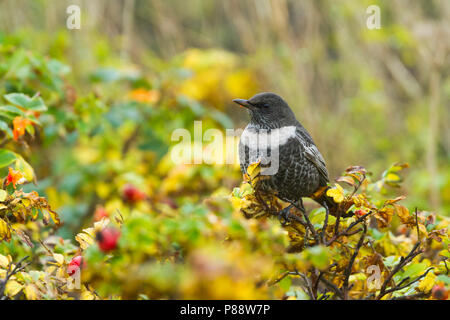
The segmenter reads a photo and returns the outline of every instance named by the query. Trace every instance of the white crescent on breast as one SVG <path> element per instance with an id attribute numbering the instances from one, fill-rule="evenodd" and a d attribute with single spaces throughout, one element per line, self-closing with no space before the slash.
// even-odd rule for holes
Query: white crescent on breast
<path id="1" fill-rule="evenodd" d="M 287 143 L 290 138 L 295 138 L 296 134 L 296 126 L 287 126 L 283 127 L 269 130 L 264 129 L 246 128 L 242 134 L 240 140 L 242 144 L 246 146 L 250 149 L 256 150 L 257 149 L 261 150 L 268 149 L 277 149 L 281 146 Z"/>

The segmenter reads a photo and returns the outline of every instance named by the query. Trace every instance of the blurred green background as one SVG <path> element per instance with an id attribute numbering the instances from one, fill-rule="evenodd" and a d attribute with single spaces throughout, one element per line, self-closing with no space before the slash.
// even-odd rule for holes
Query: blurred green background
<path id="1" fill-rule="evenodd" d="M 411 165 L 402 188 L 408 195 L 408 205 L 449 215 L 450 207 L 450 2 L 445 0 L 389 1 L 275 0 L 238 0 L 220 1 L 198 0 L 123 0 L 68 1 L 64 0 L 2 0 L 0 4 L 0 44 L 20 44 L 23 56 L 27 56 L 30 50 L 60 61 L 70 68 L 70 72 L 59 69 L 55 72 L 65 74 L 67 84 L 76 84 L 77 97 L 90 109 L 89 118 L 102 117 L 102 110 L 118 109 L 121 113 L 109 113 L 111 119 L 133 119 L 133 109 L 114 105 L 111 101 L 120 101 L 133 88 L 145 87 L 162 93 L 170 91 L 181 101 L 197 100 L 200 104 L 190 105 L 193 112 L 187 114 L 168 108 L 151 122 L 150 129 L 140 133 L 141 144 L 162 155 L 174 144 L 170 140 L 172 129 L 185 126 L 191 129 L 194 120 L 211 117 L 224 128 L 229 127 L 241 128 L 247 123 L 247 114 L 230 103 L 232 98 L 247 98 L 260 91 L 273 91 L 284 97 L 293 108 L 298 118 L 310 132 L 326 160 L 332 178 L 337 177 L 348 165 L 363 165 L 377 177 L 393 162 L 407 162 Z M 97 173 L 83 169 L 64 157 L 76 138 L 66 124 L 63 135 L 60 128 L 47 123 L 45 129 L 48 138 L 45 157 L 29 155 L 38 177 L 40 189 L 48 191 L 50 185 L 70 193 L 82 193 L 80 185 L 86 175 L 94 179 Z M 75 3 L 81 7 L 81 30 L 66 29 L 66 7 Z M 381 29 L 368 30 L 366 7 L 374 4 L 381 8 Z M 91 210 L 96 200 L 84 199 L 85 204 L 71 208 L 81 214 Z M 64 118 L 69 106 L 60 107 L 50 94 L 45 97 L 48 104 L 61 111 L 60 117 Z M 99 150 L 99 161 L 110 161 L 107 144 Z M 67 98 L 69 86 L 49 80 L 48 86 L 56 86 L 65 92 Z M 26 78 L 27 74 L 16 60 L 19 72 L 12 77 Z M 52 134 L 65 136 L 65 141 L 51 140 Z M 103 105 L 94 99 L 95 95 L 103 97 Z M 170 126 L 165 126 L 166 118 L 170 119 Z M 238 168 L 232 167 L 236 177 Z"/>

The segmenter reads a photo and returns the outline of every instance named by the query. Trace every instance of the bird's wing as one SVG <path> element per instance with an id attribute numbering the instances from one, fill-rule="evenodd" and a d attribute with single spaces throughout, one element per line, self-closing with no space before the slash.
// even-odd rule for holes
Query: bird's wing
<path id="1" fill-rule="evenodd" d="M 324 184 L 325 184 L 329 181 L 328 172 L 326 168 L 325 160 L 314 143 L 311 137 L 307 131 L 300 125 L 297 126 L 296 135 L 298 139 L 299 139 L 304 150 L 305 157 L 316 166 Z"/>

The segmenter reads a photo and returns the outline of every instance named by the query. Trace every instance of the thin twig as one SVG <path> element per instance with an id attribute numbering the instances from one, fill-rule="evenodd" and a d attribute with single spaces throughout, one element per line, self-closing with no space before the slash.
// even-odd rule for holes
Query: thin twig
<path id="1" fill-rule="evenodd" d="M 25 260 L 29 258 L 29 256 L 26 256 L 20 260 L 17 264 L 16 263 L 14 267 L 11 271 L 12 261 L 8 266 L 8 267 L 6 275 L 4 280 L 0 281 L 0 300 L 6 300 L 6 296 L 4 294 L 4 290 L 5 292 L 6 285 L 10 278 L 27 267 L 30 263 L 30 262 L 23 265 L 22 264 Z"/>
<path id="2" fill-rule="evenodd" d="M 327 286 L 333 290 L 340 298 L 344 300 L 344 295 L 342 291 L 334 284 L 323 277 L 321 277 L 320 280 L 322 282 Z"/>
<path id="3" fill-rule="evenodd" d="M 353 196 L 358 190 L 359 189 L 366 178 L 366 175 L 364 174 L 362 179 L 361 180 L 361 181 L 358 180 L 359 183 L 356 187 L 355 186 L 353 191 L 349 198 L 352 198 Z"/>
<path id="4" fill-rule="evenodd" d="M 343 231 L 339 233 L 334 235 L 327 243 L 326 245 L 328 246 L 338 239 L 339 237 L 343 236 L 347 236 L 352 235 L 359 232 L 359 230 L 353 233 L 349 233 L 350 230 L 365 219 L 367 217 L 371 214 L 373 213 L 373 211 L 369 211 L 368 213 L 362 216 L 355 221 L 348 227 Z"/>
<path id="5" fill-rule="evenodd" d="M 449 269 L 447 265 L 447 261 L 446 263 L 447 258 L 444 258 L 443 260 L 446 270 L 446 275 L 450 274 L 449 273 Z"/>
<path id="6" fill-rule="evenodd" d="M 419 224 L 418 223 L 418 213 L 417 208 L 416 206 L 415 210 L 416 224 L 417 236 L 418 238 L 416 239 L 420 240 Z"/>
<path id="7" fill-rule="evenodd" d="M 365 224 L 363 226 L 363 232 L 359 240 L 352 256 L 350 260 L 344 273 L 344 282 L 342 288 L 342 290 L 344 294 L 344 299 L 347 300 L 348 298 L 349 285 L 348 284 L 354 262 L 358 254 L 360 249 L 363 245 L 367 230 L 367 228 Z"/>
<path id="8" fill-rule="evenodd" d="M 382 298 L 383 296 L 387 294 L 386 289 L 395 274 L 398 272 L 406 265 L 415 257 L 419 254 L 422 253 L 422 250 L 416 250 L 420 247 L 421 241 L 418 241 L 406 257 L 401 257 L 400 261 L 399 262 L 389 274 L 388 276 L 383 283 L 378 296 L 377 297 L 378 300 Z"/>
<path id="9" fill-rule="evenodd" d="M 391 300 L 414 300 L 419 298 L 423 298 L 429 296 L 430 294 L 431 293 L 420 292 L 415 294 L 402 296 L 392 298 Z"/>
<path id="10" fill-rule="evenodd" d="M 313 285 L 313 293 L 314 291 L 316 298 L 317 296 L 318 285 L 321 279 L 326 272 L 331 269 L 335 266 L 337 266 L 337 263 L 335 262 L 328 267 L 326 271 L 320 271 L 318 276 Z"/>
<path id="11" fill-rule="evenodd" d="M 326 231 L 328 224 L 329 215 L 329 211 L 328 207 L 324 202 L 323 206 L 325 207 L 326 213 L 326 214 L 323 227 L 321 233 L 321 239 L 323 244 L 326 245 Z"/>
<path id="12" fill-rule="evenodd" d="M 287 271 L 277 279 L 273 281 L 273 282 L 269 284 L 270 286 L 275 285 L 275 284 L 280 282 L 281 281 L 287 276 L 293 273 L 289 272 L 291 271 Z"/>
<path id="13" fill-rule="evenodd" d="M 312 285 L 307 276 L 302 273 L 301 273 L 296 270 L 297 274 L 301 276 L 301 278 L 305 281 L 307 289 L 311 299 L 313 300 L 317 299 L 316 298 L 313 291 Z"/>
<path id="14" fill-rule="evenodd" d="M 384 291 L 384 293 L 381 297 L 385 295 L 396 291 L 401 290 L 408 287 L 414 283 L 418 282 L 419 281 L 427 275 L 429 271 L 430 271 L 435 268 L 432 267 L 428 269 L 425 272 L 414 280 L 404 285 L 400 285 L 405 282 L 405 279 L 401 281 L 398 285 L 393 288 L 389 289 Z M 378 299 L 380 299 L 379 297 Z"/>
<path id="15" fill-rule="evenodd" d="M 334 229 L 334 236 L 337 236 L 339 232 L 339 228 L 341 216 L 341 211 L 339 210 L 338 209 L 336 217 L 336 221 Z"/>

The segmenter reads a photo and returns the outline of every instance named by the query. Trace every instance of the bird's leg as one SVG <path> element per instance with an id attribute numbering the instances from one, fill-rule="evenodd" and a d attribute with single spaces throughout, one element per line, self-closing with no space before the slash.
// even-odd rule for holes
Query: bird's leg
<path id="1" fill-rule="evenodd" d="M 290 209 L 295 205 L 291 204 L 290 205 L 283 209 L 277 213 L 278 219 L 283 226 L 287 225 L 291 220 L 290 213 Z"/>
<path id="2" fill-rule="evenodd" d="M 304 214 L 306 214 L 306 211 L 303 205 L 303 202 L 301 197 L 300 200 L 297 201 L 293 203 L 290 203 L 293 205 Z"/>
<path id="3" fill-rule="evenodd" d="M 309 219 L 308 215 L 306 212 L 305 207 L 304 209 L 302 198 L 299 199 L 299 200 L 293 203 L 292 203 L 297 209 L 301 211 L 306 222 L 306 225 L 309 229 L 317 244 L 319 242 L 319 238 L 317 233 L 314 227 Z"/>

